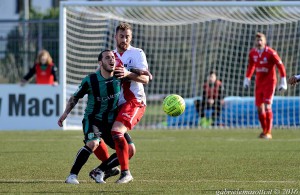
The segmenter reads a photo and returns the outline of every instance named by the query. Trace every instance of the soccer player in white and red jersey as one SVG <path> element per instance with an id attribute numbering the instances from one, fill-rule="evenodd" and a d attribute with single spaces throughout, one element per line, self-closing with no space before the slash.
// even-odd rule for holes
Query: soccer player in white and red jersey
<path id="1" fill-rule="evenodd" d="M 130 45 L 132 38 L 132 27 L 127 23 L 121 23 L 117 26 L 115 34 L 116 48 L 114 52 L 116 60 L 115 76 L 122 79 L 122 86 L 118 106 L 119 104 L 119 111 L 116 119 L 112 127 L 111 132 L 115 145 L 116 152 L 121 168 L 121 176 L 115 183 L 127 183 L 133 180 L 133 178 L 129 170 L 129 155 L 128 144 L 124 136 L 127 131 L 132 129 L 141 119 L 145 112 L 146 108 L 146 96 L 144 90 L 143 84 L 147 84 L 152 79 L 152 75 L 148 70 L 148 65 L 144 51 L 140 48 L 136 48 Z M 102 181 L 104 175 L 101 170 L 93 177 L 98 181 Z"/>
<path id="2" fill-rule="evenodd" d="M 255 70 L 256 73 L 255 102 L 257 109 L 260 123 L 263 130 L 259 137 L 266 139 L 272 139 L 272 127 L 273 119 L 272 104 L 273 98 L 275 91 L 277 80 L 275 67 L 277 67 L 281 76 L 280 83 L 279 88 L 278 86 L 279 91 L 285 90 L 287 89 L 286 74 L 285 67 L 276 51 L 270 47 L 266 45 L 266 36 L 262 33 L 257 33 L 255 40 L 255 47 L 250 52 L 248 61 L 249 61 L 245 79 L 243 84 L 244 88 L 248 88 L 250 84 L 251 77 Z"/>
<path id="3" fill-rule="evenodd" d="M 122 86 L 119 101 L 119 105 L 120 107 L 118 115 L 111 130 L 113 139 L 115 143 L 116 152 L 121 166 L 121 175 L 119 179 L 116 183 L 127 183 L 134 179 L 133 178 L 129 170 L 128 144 L 124 137 L 124 133 L 131 129 L 140 121 L 146 110 L 146 96 L 144 90 L 143 84 L 148 84 L 148 83 L 152 76 L 144 75 L 148 70 L 148 65 L 144 51 L 140 48 L 136 48 L 130 45 L 132 38 L 132 27 L 127 23 L 121 23 L 117 26 L 115 34 L 116 48 L 114 52 L 117 59 L 121 60 L 123 66 L 116 64 L 116 68 L 115 75 L 120 78 L 125 77 L 131 79 L 122 81 Z"/>

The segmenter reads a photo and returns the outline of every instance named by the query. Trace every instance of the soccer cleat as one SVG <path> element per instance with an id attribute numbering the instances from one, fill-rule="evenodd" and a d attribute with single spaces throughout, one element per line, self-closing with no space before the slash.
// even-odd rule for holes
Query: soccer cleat
<path id="1" fill-rule="evenodd" d="M 74 174 L 70 174 L 67 178 L 65 182 L 65 183 L 72 184 L 79 184 L 79 181 L 77 179 L 77 175 Z"/>
<path id="2" fill-rule="evenodd" d="M 105 174 L 103 179 L 105 182 L 107 178 L 108 179 L 110 177 L 115 176 L 119 174 L 120 174 L 120 169 L 117 167 L 115 167 L 113 168 L 106 171 L 105 170 Z"/>
<path id="3" fill-rule="evenodd" d="M 125 171 L 122 171 L 121 174 L 120 178 L 115 182 L 120 184 L 123 183 L 128 183 L 132 181 L 133 179 L 133 178 L 129 170 Z"/>
<path id="4" fill-rule="evenodd" d="M 267 140 L 272 139 L 272 135 L 269 133 L 268 133 L 264 135 L 263 138 L 264 139 L 269 139 Z"/>
<path id="5" fill-rule="evenodd" d="M 262 132 L 259 136 L 259 138 L 264 138 L 265 134 Z"/>
<path id="6" fill-rule="evenodd" d="M 96 168 L 92 170 L 89 174 L 90 177 L 97 183 L 107 183 L 104 181 L 104 177 L 105 173 L 98 168 Z"/>

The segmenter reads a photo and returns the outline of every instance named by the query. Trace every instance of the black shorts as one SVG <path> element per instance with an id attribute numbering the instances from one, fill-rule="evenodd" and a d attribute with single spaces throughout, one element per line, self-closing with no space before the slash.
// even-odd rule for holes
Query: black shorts
<path id="1" fill-rule="evenodd" d="M 115 146 L 114 142 L 112 138 L 111 131 L 113 123 L 109 123 L 97 120 L 94 119 L 94 120 L 83 119 L 82 124 L 83 124 L 84 142 L 85 143 L 86 143 L 92 140 L 98 140 L 103 139 L 104 141 L 110 148 L 115 149 Z M 132 144 L 133 142 L 131 136 L 126 132 L 124 135 L 125 138 L 128 144 Z"/>

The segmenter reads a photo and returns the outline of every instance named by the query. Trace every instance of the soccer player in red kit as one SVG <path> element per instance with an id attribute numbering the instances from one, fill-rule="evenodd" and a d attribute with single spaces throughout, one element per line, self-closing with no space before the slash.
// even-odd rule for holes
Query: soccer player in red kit
<path id="1" fill-rule="evenodd" d="M 287 89 L 286 74 L 285 67 L 276 51 L 270 47 L 266 45 L 266 36 L 262 33 L 256 33 L 255 46 L 250 52 L 248 61 L 249 61 L 245 79 L 243 84 L 244 88 L 248 88 L 250 84 L 250 80 L 253 73 L 256 72 L 255 101 L 257 108 L 260 123 L 263 131 L 259 137 L 266 139 L 272 139 L 272 125 L 273 121 L 272 104 L 273 98 L 275 91 L 277 80 L 275 67 L 277 67 L 279 71 L 281 78 L 279 87 L 279 91 L 285 90 Z"/>

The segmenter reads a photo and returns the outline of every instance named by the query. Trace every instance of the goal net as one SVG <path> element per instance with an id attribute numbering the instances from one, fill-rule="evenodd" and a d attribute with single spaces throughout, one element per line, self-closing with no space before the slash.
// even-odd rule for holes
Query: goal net
<path id="1" fill-rule="evenodd" d="M 100 51 L 106 49 L 114 49 L 114 31 L 119 22 L 129 22 L 133 27 L 133 38 L 132 45 L 143 49 L 146 54 L 150 70 L 153 75 L 153 80 L 144 88 L 147 95 L 147 110 L 144 116 L 136 128 L 140 129 L 149 128 L 202 128 L 199 115 L 196 109 L 194 102 L 201 99 L 204 84 L 210 70 L 216 70 L 218 79 L 224 84 L 225 94 L 225 102 L 217 123 L 217 127 L 259 127 L 254 101 L 254 76 L 252 77 L 250 89 L 245 91 L 242 87 L 248 60 L 248 53 L 253 46 L 256 32 L 261 32 L 267 35 L 267 44 L 277 51 L 285 65 L 288 76 L 299 73 L 300 29 L 300 2 L 156 2 L 115 2 L 61 2 L 60 35 L 60 77 L 64 84 L 64 104 L 75 91 L 81 80 L 88 74 L 94 72 L 98 64 L 97 57 Z M 300 125 L 299 118 L 299 87 L 289 88 L 285 94 L 275 93 L 273 107 L 275 127 L 294 127 Z M 163 98 L 170 94 L 179 94 L 186 100 L 186 110 L 181 116 L 173 118 L 163 113 L 162 106 Z M 85 110 L 86 99 L 82 99 L 66 120 L 66 129 L 81 128 L 81 121 Z M 212 110 L 206 109 L 205 116 L 209 119 Z"/>

